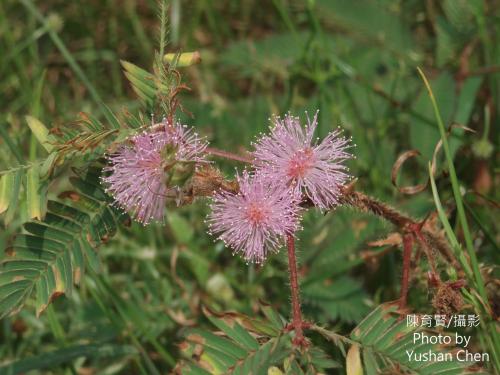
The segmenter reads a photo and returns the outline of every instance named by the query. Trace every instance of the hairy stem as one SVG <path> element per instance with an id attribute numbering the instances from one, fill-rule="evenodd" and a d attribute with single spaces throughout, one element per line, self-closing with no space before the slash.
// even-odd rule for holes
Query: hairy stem
<path id="1" fill-rule="evenodd" d="M 251 164 L 253 163 L 253 160 L 249 157 L 242 156 L 226 151 L 210 147 L 207 147 L 205 151 L 209 154 L 227 159 L 241 162 Z"/>
<path id="2" fill-rule="evenodd" d="M 435 263 L 430 250 L 430 245 L 438 250 L 445 259 L 457 269 L 461 269 L 460 265 L 451 252 L 448 245 L 435 230 L 424 227 L 425 220 L 420 222 L 400 212 L 396 209 L 365 194 L 354 191 L 353 185 L 343 187 L 339 199 L 339 203 L 355 208 L 363 212 L 374 214 L 392 223 L 403 235 L 403 270 L 400 300 L 400 307 L 403 308 L 406 304 L 409 280 L 411 255 L 414 239 L 423 248 L 429 260 L 433 275 L 437 275 Z M 301 315 L 298 280 L 297 276 L 295 252 L 295 240 L 291 233 L 287 239 L 289 265 L 293 316 L 292 326 L 296 333 L 295 343 L 304 344 L 303 328 L 304 324 Z M 207 148 L 206 152 L 212 155 L 253 165 L 253 159 L 215 148 Z M 310 207 L 313 203 L 307 200 L 301 204 L 305 207 Z"/>
<path id="3" fill-rule="evenodd" d="M 437 271 L 436 265 L 433 258 L 432 254 L 432 250 L 429 246 L 426 240 L 422 234 L 421 231 L 416 231 L 415 234 L 417 241 L 420 245 L 421 247 L 424 251 L 426 255 L 433 274 L 433 277 L 436 277 L 439 281 L 439 274 Z"/>
<path id="4" fill-rule="evenodd" d="M 367 195 L 360 192 L 352 191 L 346 187 L 339 198 L 340 203 L 351 206 L 365 212 L 379 216 L 390 222 L 397 227 L 402 229 L 407 226 L 416 222 L 409 217 L 401 213 L 394 208 Z"/>
<path id="5" fill-rule="evenodd" d="M 339 197 L 339 203 L 345 205 L 350 206 L 364 212 L 373 214 L 386 220 L 393 224 L 401 233 L 411 233 L 415 235 L 421 246 L 423 246 L 430 260 L 433 271 L 435 274 L 435 264 L 430 253 L 427 251 L 430 244 L 440 252 L 444 259 L 458 269 L 462 268 L 451 252 L 447 243 L 436 231 L 423 227 L 424 222 L 419 222 L 411 217 L 400 212 L 396 209 L 387 204 L 365 194 L 354 190 L 352 185 L 348 185 L 343 188 Z M 253 164 L 253 160 L 249 157 L 239 155 L 215 148 L 207 148 L 206 152 L 212 155 L 249 164 Z M 307 200 L 301 204 L 305 207 L 313 206 L 311 201 Z M 224 188 L 224 186 L 219 186 L 219 188 Z M 210 190 L 210 192 L 214 191 L 215 189 Z"/>
<path id="6" fill-rule="evenodd" d="M 406 305 L 409 286 L 410 271 L 413 240 L 411 233 L 406 233 L 403 237 L 403 265 L 401 286 L 399 306 L 400 309 L 404 309 Z"/>
<path id="7" fill-rule="evenodd" d="M 295 239 L 293 234 L 288 234 L 287 239 L 288 259 L 290 283 L 292 304 L 292 325 L 295 332 L 295 336 L 294 343 L 300 345 L 304 343 L 303 326 L 300 303 L 300 292 L 298 282 L 297 268 L 295 252 Z"/>
<path id="8" fill-rule="evenodd" d="M 430 244 L 439 251 L 443 258 L 459 270 L 462 270 L 460 265 L 451 252 L 448 245 L 438 233 L 422 226 L 417 220 L 400 212 L 394 208 L 367 195 L 360 192 L 352 191 L 348 188 L 344 188 L 343 194 L 339 198 L 340 203 L 350 206 L 364 212 L 373 214 L 382 218 L 390 222 L 399 229 L 402 233 L 411 233 L 416 236 L 419 235 L 420 244 L 423 246 Z"/>

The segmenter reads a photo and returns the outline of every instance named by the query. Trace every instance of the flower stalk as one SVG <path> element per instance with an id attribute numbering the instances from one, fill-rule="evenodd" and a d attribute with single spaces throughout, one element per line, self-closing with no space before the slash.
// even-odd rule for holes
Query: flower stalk
<path id="1" fill-rule="evenodd" d="M 392 223 L 403 233 L 403 262 L 399 306 L 403 310 L 406 306 L 409 287 L 412 249 L 416 238 L 424 250 L 428 250 L 428 242 L 432 243 L 445 259 L 458 269 L 461 269 L 456 260 L 452 255 L 447 245 L 438 234 L 431 231 L 423 226 L 424 222 L 419 222 L 388 205 L 353 189 L 353 183 L 342 188 L 338 199 L 340 204 L 348 205 L 361 211 L 376 215 Z M 288 258 L 290 273 L 290 282 L 293 320 L 290 329 L 296 330 L 296 342 L 304 342 L 303 331 L 304 323 L 301 316 L 300 299 L 300 293 L 296 268 L 295 245 L 293 235 L 287 237 Z M 252 164 L 250 159 L 230 152 L 214 149 L 206 149 L 207 153 L 224 158 Z M 428 251 L 426 251 L 433 269 L 433 275 L 436 274 L 433 260 Z M 306 207 L 313 205 L 309 200 L 301 204 Z"/>
<path id="2" fill-rule="evenodd" d="M 300 290 L 298 282 L 297 265 L 295 251 L 295 239 L 293 234 L 288 234 L 287 239 L 288 261 L 292 308 L 292 328 L 295 332 L 295 337 L 293 343 L 298 346 L 303 346 L 306 342 L 303 333 L 303 323 L 300 302 Z"/>
<path id="3" fill-rule="evenodd" d="M 243 156 L 226 151 L 211 147 L 207 147 L 205 150 L 206 153 L 211 155 L 220 157 L 225 159 L 232 160 L 244 163 L 252 164 L 253 160 L 249 157 Z"/>
<path id="4" fill-rule="evenodd" d="M 110 176 L 103 178 L 113 193 L 118 204 L 132 212 L 139 221 L 146 223 L 151 219 L 162 219 L 164 202 L 173 194 L 177 204 L 192 202 L 196 196 L 212 196 L 211 212 L 206 221 L 210 229 L 209 233 L 214 234 L 236 253 L 240 253 L 247 262 L 262 263 L 270 252 L 277 252 L 284 240 L 287 246 L 292 312 L 292 320 L 286 329 L 295 331 L 294 346 L 304 347 L 308 345 L 303 330 L 309 326 L 302 318 L 294 233 L 299 229 L 300 213 L 304 208 L 315 207 L 328 211 L 338 205 L 347 205 L 383 218 L 395 225 L 403 236 L 403 273 L 401 282 L 400 309 L 405 308 L 409 284 L 412 249 L 415 242 L 421 246 L 429 259 L 433 276 L 437 275 L 433 258 L 430 249 L 430 243 L 451 263 L 456 262 L 447 245 L 432 227 L 425 228 L 426 220 L 419 222 L 399 212 L 386 204 L 354 190 L 354 182 L 346 186 L 349 176 L 343 162 L 352 157 L 347 151 L 351 140 L 341 136 L 340 130 L 333 131 L 321 142 L 312 138 L 317 125 L 317 113 L 303 128 L 298 118 L 287 115 L 283 120 L 277 118 L 270 134 L 262 137 L 254 144 L 255 150 L 247 156 L 209 147 L 207 142 L 186 126 L 166 120 L 153 126 L 152 131 L 131 138 L 133 147 L 123 146 L 111 157 Z M 207 154 L 253 166 L 254 174 L 246 172 L 229 183 L 220 172 L 206 161 Z M 175 181 L 171 169 L 180 162 L 199 163 L 198 168 L 191 167 L 183 176 L 193 176 L 190 180 Z M 141 180 L 157 188 L 150 191 L 139 189 Z M 131 192 L 129 187 L 133 182 L 138 189 Z M 130 160 L 134 161 L 135 169 L 131 170 Z M 138 178 L 137 170 L 143 174 Z M 168 171 L 168 180 L 164 175 Z"/>

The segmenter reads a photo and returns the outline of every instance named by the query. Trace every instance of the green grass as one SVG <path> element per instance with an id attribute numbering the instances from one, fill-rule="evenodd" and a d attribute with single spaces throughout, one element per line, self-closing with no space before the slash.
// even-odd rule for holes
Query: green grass
<path id="1" fill-rule="evenodd" d="M 186 111 L 176 113 L 186 123 L 195 127 L 217 147 L 241 153 L 258 134 L 268 129 L 270 116 L 290 111 L 302 117 L 319 109 L 319 137 L 341 125 L 356 145 L 350 167 L 358 189 L 420 219 L 436 211 L 450 247 L 463 270 L 467 285 L 461 293 L 468 305 L 462 313 L 482 315 L 480 329 L 463 331 L 473 336 L 474 350 L 491 353 L 490 372 L 500 371 L 500 344 L 492 311 L 498 308 L 498 224 L 496 209 L 499 200 L 497 119 L 500 69 L 500 8 L 492 2 L 447 0 L 442 2 L 394 1 L 289 0 L 257 1 L 172 1 L 172 8 L 158 9 L 156 0 L 44 2 L 32 0 L 0 1 L 0 179 L 9 176 L 8 209 L 0 215 L 0 246 L 6 249 L 27 220 L 44 210 L 44 196 L 56 200 L 61 192 L 73 189 L 69 181 L 73 168 L 88 168 L 91 152 L 55 169 L 49 183 L 32 171 L 49 170 L 50 143 L 43 143 L 85 111 L 101 121 L 104 128 L 119 131 L 128 119 L 122 109 L 149 121 L 151 111 L 140 102 L 119 63 L 126 60 L 151 73 L 159 55 L 200 51 L 202 63 L 178 69 L 190 89 L 179 96 Z M 259 300 L 268 301 L 286 319 L 290 319 L 286 252 L 270 257 L 263 267 L 248 266 L 205 233 L 206 200 L 186 207 L 168 207 L 172 214 L 164 225 L 121 227 L 115 237 L 103 245 L 82 275 L 81 284 L 69 295 L 56 298 L 44 314 L 35 317 L 36 302 L 31 299 L 20 313 L 0 320 L 0 375 L 5 364 L 13 360 L 15 372 L 75 374 L 89 367 L 101 374 L 161 374 L 173 369 L 181 356 L 180 344 L 190 326 L 213 329 L 201 306 L 252 316 L 259 316 Z M 341 207 L 328 215 L 307 212 L 298 244 L 305 316 L 319 325 L 346 335 L 376 306 L 398 298 L 401 269 L 401 247 L 370 248 L 368 242 L 387 237 L 395 229 L 376 218 Z M 399 174 L 398 186 L 413 186 L 429 179 L 427 166 L 440 139 L 443 147 L 437 158 L 437 171 L 424 191 L 416 195 L 402 195 L 391 183 L 391 167 L 402 152 L 416 148 L 422 155 L 405 163 Z M 413 265 L 409 307 L 417 313 L 434 314 L 427 278 L 428 264 L 423 256 Z M 344 367 L 345 359 L 335 346 L 311 334 L 316 345 Z M 437 255 L 437 265 L 443 281 L 456 280 L 461 274 Z M 229 177 L 240 164 L 222 161 L 221 168 Z M 172 20 L 168 31 L 160 19 Z M 448 131 L 454 123 L 471 129 L 470 133 L 457 126 Z"/>

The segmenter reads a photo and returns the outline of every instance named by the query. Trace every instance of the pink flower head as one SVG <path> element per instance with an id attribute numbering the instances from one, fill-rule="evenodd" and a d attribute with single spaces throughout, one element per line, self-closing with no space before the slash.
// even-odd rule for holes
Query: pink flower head
<path id="1" fill-rule="evenodd" d="M 233 249 L 235 253 L 241 253 L 246 262 L 262 263 L 270 252 L 277 252 L 284 242 L 286 235 L 295 232 L 298 228 L 299 201 L 292 191 L 282 186 L 268 184 L 266 180 L 255 176 L 251 176 L 245 171 L 242 176 L 237 177 L 240 189 L 237 194 L 224 191 L 219 192 L 214 195 L 210 207 L 212 211 L 207 218 L 210 234 L 217 234 L 219 239 Z"/>
<path id="2" fill-rule="evenodd" d="M 133 136 L 130 140 L 131 145 L 123 144 L 112 154 L 108 156 L 109 166 L 104 168 L 104 172 L 111 172 L 108 176 L 102 177 L 102 181 L 107 185 L 106 191 L 112 195 L 116 204 L 125 210 L 130 212 L 135 219 L 143 224 L 147 224 L 152 220 L 162 221 L 168 191 L 167 180 L 170 172 L 174 171 L 177 165 L 185 163 L 193 163 L 204 162 L 203 153 L 208 144 L 191 129 L 178 123 L 173 126 L 163 122 L 161 128 Z"/>
<path id="3" fill-rule="evenodd" d="M 342 162 L 352 157 L 346 150 L 350 147 L 350 140 L 342 137 L 339 129 L 329 133 L 321 142 L 313 139 L 313 134 L 317 126 L 317 112 L 312 121 L 308 117 L 308 123 L 305 127 L 301 126 L 299 118 L 286 115 L 284 119 L 276 118 L 274 126 L 269 135 L 265 135 L 254 144 L 255 148 L 253 154 L 258 172 L 271 181 L 283 182 L 298 192 L 305 193 L 314 204 L 321 209 L 329 209 L 337 204 L 341 186 L 349 180 L 350 176 L 345 172 L 349 169 Z"/>

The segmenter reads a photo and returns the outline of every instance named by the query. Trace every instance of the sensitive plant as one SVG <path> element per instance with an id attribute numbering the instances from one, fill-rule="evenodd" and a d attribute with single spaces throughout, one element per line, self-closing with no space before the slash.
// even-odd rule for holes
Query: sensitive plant
<path id="1" fill-rule="evenodd" d="M 306 127 L 301 126 L 300 119 L 289 114 L 283 119 L 275 118 L 274 125 L 269 135 L 264 135 L 255 142 L 254 161 L 260 173 L 272 183 L 280 184 L 284 183 L 299 193 L 305 194 L 312 202 L 317 207 L 324 210 L 333 208 L 338 202 L 338 197 L 341 193 L 341 188 L 350 179 L 344 162 L 352 156 L 346 151 L 350 147 L 349 140 L 340 135 L 340 129 L 330 133 L 319 143 L 319 138 L 314 138 L 317 122 L 318 113 L 316 113 L 311 121 L 308 117 Z"/>
<path id="2" fill-rule="evenodd" d="M 32 122 L 31 126 L 40 142 L 51 154 L 42 165 L 44 179 L 54 179 L 58 168 L 75 164 L 80 156 L 85 158 L 84 167 L 75 168 L 74 190 L 60 194 L 67 204 L 50 201 L 46 207 L 41 203 L 41 215 L 25 225 L 26 233 L 16 238 L 3 265 L 0 303 L 2 315 L 19 311 L 33 290 L 36 294 L 37 313 L 41 314 L 57 296 L 70 293 L 73 283 L 78 283 L 83 263 L 96 264 L 95 248 L 108 242 L 115 233 L 118 224 L 129 225 L 128 216 L 143 224 L 163 220 L 175 206 L 192 203 L 195 198 L 208 198 L 210 210 L 207 221 L 210 232 L 247 261 L 259 264 L 286 245 L 292 301 L 292 318 L 290 324 L 268 306 L 260 306 L 263 319 L 232 313 L 222 314 L 206 310 L 205 315 L 225 335 L 224 339 L 210 333 L 193 331 L 181 348 L 186 361 L 178 363 L 177 370 L 232 372 L 248 373 L 248 369 L 260 366 L 265 370 L 314 373 L 339 366 L 314 344 L 312 336 L 317 332 L 342 351 L 349 345 L 346 363 L 349 372 L 360 363 L 360 358 L 373 369 L 410 370 L 420 373 L 433 373 L 434 369 L 406 362 L 396 348 L 409 340 L 408 331 L 402 328 L 398 314 L 405 310 L 411 256 L 414 243 L 428 256 L 432 282 L 447 295 L 463 286 L 463 282 L 444 282 L 433 264 L 434 250 L 456 265 L 459 278 L 462 267 L 467 277 L 472 273 L 467 259 L 460 258 L 460 247 L 449 233 L 452 250 L 441 234 L 425 220 L 418 221 L 356 190 L 347 172 L 350 142 L 337 129 L 322 139 L 314 139 L 317 115 L 303 127 L 299 119 L 289 114 L 282 119 L 276 117 L 270 132 L 257 138 L 249 155 L 238 155 L 212 148 L 191 129 L 174 121 L 178 103 L 176 97 L 181 85 L 175 85 L 182 55 L 169 60 L 168 69 L 156 67 L 154 76 L 129 63 L 124 65 L 135 90 L 147 106 L 158 101 L 154 116 L 166 116 L 160 124 L 151 124 L 141 117 L 123 116 L 119 122 L 113 113 L 104 111 L 105 124 L 89 115 L 80 124 L 82 131 L 76 132 L 69 127 L 62 130 L 63 135 L 52 134 L 39 123 Z M 392 223 L 402 235 L 401 244 L 404 250 L 404 262 L 401 295 L 397 305 L 380 305 L 347 337 L 303 319 L 301 311 L 295 244 L 302 216 L 306 210 L 315 207 L 324 212 L 338 205 L 346 205 L 378 216 Z M 228 179 L 209 156 L 221 157 L 245 163 L 247 170 L 238 173 L 236 179 Z M 474 297 L 474 290 L 481 287 L 479 280 L 471 280 L 470 291 L 463 291 L 490 325 L 486 300 Z M 16 173 L 8 173 L 1 179 L 2 191 L 15 191 L 22 178 Z M 461 373 L 466 373 L 468 364 L 436 364 L 443 371 L 460 368 Z M 43 186 L 44 180 L 29 170 L 28 186 Z M 486 339 L 497 340 L 493 331 Z M 165 92 L 166 76 L 171 87 Z M 374 340 L 373 333 L 380 333 L 379 340 Z"/>
<path id="3" fill-rule="evenodd" d="M 206 147 L 206 142 L 199 138 L 193 130 L 179 123 L 171 124 L 165 119 L 159 126 L 154 126 L 148 131 L 132 137 L 124 144 L 119 145 L 117 150 L 108 156 L 109 164 L 103 171 L 107 176 L 103 177 L 103 181 L 107 187 L 106 191 L 113 196 L 117 205 L 127 211 L 139 222 L 146 224 L 152 220 L 163 221 L 166 200 L 169 189 L 173 190 L 178 188 L 178 184 L 189 174 L 189 170 L 196 164 L 204 161 L 204 151 Z"/>
<path id="4" fill-rule="evenodd" d="M 117 224 L 127 222 L 128 215 L 142 224 L 150 224 L 151 218 L 161 222 L 170 203 L 176 206 L 192 203 L 195 198 L 209 198 L 210 212 L 206 220 L 209 231 L 248 262 L 263 263 L 266 258 L 286 245 L 292 306 L 292 321 L 287 324 L 266 307 L 263 311 L 276 326 L 266 333 L 265 346 L 254 348 L 255 344 L 235 356 L 249 365 L 260 367 L 263 363 L 254 361 L 254 356 L 260 349 L 269 348 L 277 340 L 286 340 L 274 348 L 282 356 L 307 355 L 288 364 L 294 373 L 303 367 L 315 372 L 338 366 L 336 362 L 329 362 L 328 355 L 314 346 L 306 332 L 317 332 L 343 350 L 346 345 L 350 347 L 346 366 L 353 366 L 361 355 L 358 347 L 365 345 L 363 331 L 354 330 L 351 337 L 339 335 L 302 318 L 295 244 L 301 218 L 306 210 L 316 207 L 321 211 L 345 205 L 376 215 L 392 223 L 404 233 L 404 252 L 411 255 L 412 238 L 425 250 L 431 244 L 446 257 L 450 258 L 450 249 L 435 230 L 356 190 L 349 181 L 344 162 L 352 156 L 346 152 L 350 141 L 340 136 L 338 130 L 331 133 L 323 140 L 312 140 L 317 118 L 303 128 L 298 119 L 287 115 L 284 122 L 277 119 L 269 134 L 256 139 L 254 157 L 238 155 L 212 148 L 191 129 L 177 123 L 173 127 L 168 120 L 141 126 L 142 130 L 123 129 L 133 134 L 122 140 L 105 137 L 106 165 L 100 162 L 78 172 L 79 179 L 71 180 L 77 190 L 60 195 L 73 202 L 71 206 L 50 201 L 44 221 L 25 224 L 25 229 L 32 234 L 20 236 L 14 245 L 10 259 L 3 263 L 2 277 L 17 277 L 21 264 L 30 254 L 19 250 L 24 248 L 33 250 L 37 239 L 43 240 L 51 253 L 62 250 L 57 243 L 65 240 L 75 254 L 65 251 L 61 263 L 57 262 L 52 269 L 55 275 L 62 271 L 65 276 L 62 288 L 50 289 L 50 276 L 40 272 L 42 283 L 35 283 L 37 294 L 37 313 L 42 313 L 56 296 L 70 293 L 72 284 L 79 281 L 72 269 L 79 266 L 84 258 L 95 264 L 94 248 L 108 241 L 115 233 Z M 401 295 L 398 306 L 389 305 L 376 311 L 360 324 L 375 329 L 380 317 L 394 323 L 399 320 L 393 317 L 396 306 L 400 312 L 405 310 L 409 267 L 406 263 L 403 272 Z M 408 368 L 428 373 L 413 364 L 396 360 L 381 347 L 375 357 L 365 351 L 362 356 L 378 368 L 397 368 L 404 363 Z M 210 155 L 243 163 L 246 168 L 233 180 L 228 180 L 210 159 Z M 68 147 L 80 140 L 81 134 L 76 134 L 69 140 L 60 139 L 53 142 L 55 152 L 65 163 L 75 155 L 68 153 Z M 74 219 L 78 225 L 77 230 L 88 231 L 89 235 L 78 238 L 60 238 L 60 230 L 44 232 L 43 228 L 61 225 L 67 230 L 73 226 Z M 188 360 L 179 362 L 176 369 L 181 372 L 194 366 L 200 371 L 208 365 L 188 349 L 183 355 Z M 235 334 L 227 324 L 234 325 L 241 336 L 244 329 L 233 320 L 236 316 L 228 318 L 211 317 L 212 322 L 231 338 Z M 23 292 L 18 299 L 3 300 L 4 314 L 20 310 L 29 293 Z M 84 128 L 105 126 L 88 116 L 80 125 Z M 91 214 L 93 218 L 90 222 L 81 210 L 95 206 L 100 212 Z M 101 156 L 97 143 L 87 146 L 96 160 Z M 390 338 L 395 346 L 409 338 L 402 334 Z M 264 366 L 279 365 L 280 361 L 272 356 L 274 349 Z M 262 145 L 275 156 L 267 158 L 258 153 Z M 220 373 L 241 367 L 236 363 L 220 369 Z M 15 281 L 16 288 L 29 286 L 29 278 L 24 282 Z M 321 172 L 329 182 L 332 195 L 321 179 Z M 441 282 L 437 274 L 438 285 L 454 289 L 453 285 Z M 471 363 L 458 364 L 464 374 Z M 50 168 L 56 169 L 55 157 Z M 213 335 L 205 338 L 210 344 Z M 216 360 L 219 355 L 207 354 Z M 48 138 L 39 138 L 43 144 Z M 108 136 L 115 132 L 102 132 Z M 458 366 L 454 361 L 448 366 Z M 403 329 L 398 323 L 394 328 Z M 242 316 L 237 320 L 249 319 Z"/>
<path id="5" fill-rule="evenodd" d="M 229 247 L 237 253 L 241 253 L 246 262 L 262 263 L 269 253 L 277 252 L 284 243 L 287 235 L 295 233 L 298 227 L 299 216 L 301 199 L 296 193 L 284 184 L 275 184 L 258 174 L 251 176 L 246 170 L 242 175 L 237 177 L 239 189 L 238 193 L 219 191 L 214 194 L 210 213 L 207 221 L 212 232 Z"/>
<path id="6" fill-rule="evenodd" d="M 303 328 L 309 325 L 302 320 L 295 253 L 295 234 L 299 227 L 302 205 L 306 203 L 306 197 L 321 210 L 334 208 L 349 176 L 344 172 L 347 167 L 342 163 L 351 156 L 345 151 L 349 146 L 347 139 L 340 137 L 338 131 L 332 132 L 319 144 L 313 144 L 313 134 L 317 125 L 317 113 L 312 121 L 308 120 L 308 125 L 303 129 L 298 118 L 287 115 L 284 121 L 277 119 L 271 135 L 257 140 L 253 163 L 254 169 L 252 174 L 246 171 L 236 178 L 237 192 L 220 189 L 205 192 L 212 195 L 211 212 L 208 217 L 209 233 L 214 234 L 236 253 L 241 253 L 246 262 L 262 264 L 269 253 L 276 253 L 286 242 L 288 253 L 293 317 L 291 327 L 295 332 L 294 345 L 307 346 L 308 342 L 303 335 Z M 149 131 L 128 140 L 134 148 L 121 145 L 116 153 L 109 158 L 111 166 L 103 169 L 111 174 L 102 179 L 110 187 L 105 190 L 112 195 L 116 204 L 126 210 L 141 223 L 148 224 L 151 219 L 162 220 L 168 191 L 181 188 L 175 184 L 178 166 L 187 162 L 195 165 L 191 172 L 195 171 L 198 164 L 205 162 L 203 155 L 207 145 L 201 144 L 197 136 L 186 137 L 185 129 L 178 123 L 175 128 L 165 119 L 161 127 L 153 126 Z M 183 170 L 185 182 L 191 176 Z M 228 156 L 224 150 L 217 155 Z"/>
<path id="7" fill-rule="evenodd" d="M 255 170 L 251 176 L 246 170 L 241 177 L 237 177 L 238 193 L 221 190 L 215 192 L 208 221 L 210 230 L 236 252 L 241 253 L 246 261 L 262 263 L 269 252 L 276 252 L 285 242 L 286 237 L 295 233 L 298 228 L 301 205 L 306 195 L 320 209 L 331 209 L 335 207 L 342 188 L 349 179 L 343 162 L 351 156 L 345 151 L 349 146 L 348 140 L 339 136 L 339 131 L 331 132 L 320 144 L 313 144 L 313 135 L 317 125 L 317 113 L 304 129 L 298 118 L 287 115 L 283 121 L 277 118 L 270 136 L 266 135 L 257 140 L 253 155 Z M 206 162 L 204 153 L 208 144 L 199 138 L 195 132 L 179 123 L 172 125 L 165 117 L 160 126 L 153 124 L 149 130 L 134 136 L 118 146 L 118 150 L 108 156 L 109 166 L 103 168 L 105 189 L 114 199 L 116 205 L 128 212 L 137 221 L 147 225 L 152 220 L 162 221 L 169 190 L 181 189 L 178 183 L 190 177 L 186 164 L 195 168 L 198 164 Z"/>

